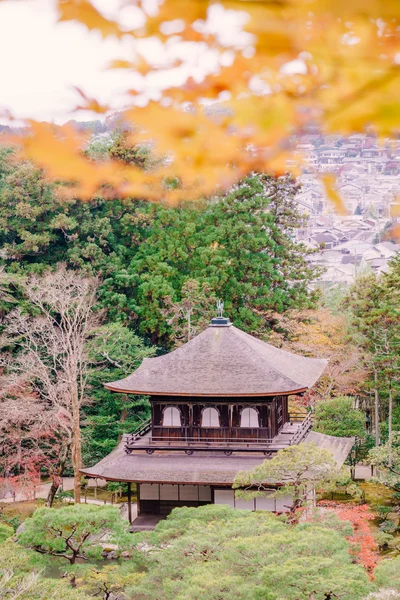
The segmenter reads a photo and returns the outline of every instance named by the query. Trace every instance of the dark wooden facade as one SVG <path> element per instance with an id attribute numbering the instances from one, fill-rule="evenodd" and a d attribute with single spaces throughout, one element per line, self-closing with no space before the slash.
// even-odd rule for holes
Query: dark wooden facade
<path id="1" fill-rule="evenodd" d="M 220 442 L 229 441 L 271 440 L 278 435 L 283 426 L 289 421 L 287 396 L 264 397 L 247 397 L 215 398 L 193 397 L 189 398 L 160 396 L 150 398 L 152 412 L 151 423 L 151 435 L 154 442 L 181 440 Z M 218 412 L 218 426 L 206 426 L 202 421 L 203 410 L 212 408 Z M 257 415 L 257 426 L 244 426 L 241 421 L 242 411 L 247 408 L 254 409 Z M 166 426 L 164 420 L 165 409 L 172 407 L 179 411 L 180 419 L 180 424 Z"/>

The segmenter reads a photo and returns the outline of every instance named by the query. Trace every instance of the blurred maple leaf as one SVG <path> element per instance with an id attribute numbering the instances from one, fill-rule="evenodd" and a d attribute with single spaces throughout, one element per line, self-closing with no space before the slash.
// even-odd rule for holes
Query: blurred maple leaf
<path id="1" fill-rule="evenodd" d="M 396 0 L 241 0 L 223 0 L 217 4 L 204 0 L 167 0 L 151 3 L 141 0 L 117 1 L 115 19 L 107 18 L 88 0 L 54 0 L 61 21 L 77 21 L 90 31 L 97 30 L 104 37 L 129 35 L 132 40 L 153 39 L 165 52 L 165 60 L 155 65 L 150 53 L 148 61 L 139 54 L 128 60 L 113 59 L 108 68 L 127 70 L 126 87 L 121 97 L 131 102 L 120 118 L 139 127 L 134 141 L 152 140 L 160 153 L 168 155 L 168 161 L 144 175 L 139 170 L 110 161 L 101 165 L 92 164 L 82 154 L 82 140 L 76 141 L 76 133 L 63 131 L 56 132 L 31 122 L 31 135 L 21 142 L 25 153 L 43 167 L 52 178 L 66 179 L 85 198 L 94 190 L 109 194 L 136 195 L 151 199 L 190 199 L 228 185 L 254 169 L 280 174 L 289 168 L 294 172 L 302 162 L 294 154 L 291 140 L 311 124 L 323 131 L 350 133 L 363 131 L 369 125 L 378 136 L 389 136 L 400 128 L 398 101 L 400 90 L 400 2 Z M 185 55 L 168 54 L 176 44 L 188 44 L 190 50 L 213 57 L 213 66 L 200 78 L 197 64 L 185 62 Z M 148 81 L 151 86 L 159 73 L 165 84 L 158 101 L 139 109 L 136 98 Z M 130 3 L 142 13 L 145 21 L 138 30 L 126 32 L 118 11 Z M 322 177 L 327 195 L 341 214 L 347 214 L 331 173 Z M 109 107 L 76 88 L 84 103 L 78 108 L 104 115 Z M 188 78 L 179 86 L 169 84 L 169 71 L 180 60 Z M 181 182 L 180 188 L 172 189 L 165 185 L 165 180 L 172 177 Z M 137 79 L 141 75 L 137 90 L 130 78 L 131 70 Z"/>
<path id="2" fill-rule="evenodd" d="M 336 180 L 335 176 L 330 174 L 322 175 L 322 180 L 328 197 L 334 205 L 338 213 L 342 215 L 347 215 L 347 210 L 345 206 L 341 197 L 336 188 L 335 182 Z"/>
<path id="3" fill-rule="evenodd" d="M 76 21 L 86 26 L 89 30 L 98 30 L 104 38 L 111 36 L 115 36 L 119 38 L 127 34 L 127 32 L 122 30 L 118 22 L 108 19 L 101 14 L 89 0 L 57 0 L 57 6 L 59 15 L 58 22 L 67 21 Z"/>
<path id="4" fill-rule="evenodd" d="M 79 105 L 75 107 L 74 111 L 82 110 L 89 111 L 101 114 L 107 113 L 110 109 L 109 105 L 104 104 L 100 104 L 95 98 L 91 98 L 86 95 L 81 88 L 74 86 L 73 87 L 75 90 L 81 97 L 85 101 L 85 105 Z"/>
<path id="5" fill-rule="evenodd" d="M 390 216 L 393 217 L 400 217 L 400 200 L 398 197 L 397 199 L 397 203 L 393 204 L 392 205 L 390 209 Z"/>

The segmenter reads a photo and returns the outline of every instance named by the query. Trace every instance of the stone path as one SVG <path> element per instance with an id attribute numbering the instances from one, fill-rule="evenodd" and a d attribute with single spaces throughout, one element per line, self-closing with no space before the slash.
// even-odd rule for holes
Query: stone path
<path id="1" fill-rule="evenodd" d="M 18 492 L 14 497 L 11 489 L 8 491 L 0 491 L 0 503 L 20 502 L 28 500 L 33 498 L 27 498 L 26 494 L 22 492 Z M 38 498 L 46 499 L 50 489 L 51 483 L 44 483 L 36 488 L 34 495 L 34 498 Z M 71 477 L 63 478 L 63 487 L 64 491 L 70 491 L 74 489 L 74 479 Z"/>
<path id="2" fill-rule="evenodd" d="M 5 497 L 0 497 L 0 504 L 4 503 L 23 502 L 29 500 L 23 493 L 17 493 L 14 499 L 11 489 L 9 492 L 5 492 Z M 51 483 L 45 483 L 37 487 L 36 491 L 35 498 L 39 498 L 46 499 L 50 488 Z M 63 479 L 63 491 L 72 491 L 74 488 L 74 479 L 71 477 L 67 477 Z M 121 503 L 114 503 L 114 506 L 120 509 L 121 515 L 123 518 L 128 519 L 128 507 L 126 502 Z M 104 500 L 91 498 L 84 499 L 84 495 L 82 493 L 82 505 L 83 503 L 101 506 L 104 505 Z M 135 520 L 137 516 L 137 504 L 132 502 L 132 520 Z M 88 487 L 95 487 L 95 480 L 90 480 L 91 486 Z M 73 499 L 65 498 L 65 501 L 73 503 Z"/>

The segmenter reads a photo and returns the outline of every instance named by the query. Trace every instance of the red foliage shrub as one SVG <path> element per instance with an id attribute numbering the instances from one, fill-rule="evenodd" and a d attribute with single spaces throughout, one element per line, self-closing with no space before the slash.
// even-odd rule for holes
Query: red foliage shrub
<path id="1" fill-rule="evenodd" d="M 368 505 L 346 505 L 330 501 L 321 501 L 317 505 L 328 508 L 334 511 L 340 520 L 350 522 L 353 529 L 353 535 L 347 538 L 351 545 L 351 554 L 355 556 L 357 562 L 363 565 L 372 580 L 373 578 L 373 572 L 377 564 L 379 558 L 378 551 L 378 547 L 370 528 L 370 521 L 375 518 Z"/>

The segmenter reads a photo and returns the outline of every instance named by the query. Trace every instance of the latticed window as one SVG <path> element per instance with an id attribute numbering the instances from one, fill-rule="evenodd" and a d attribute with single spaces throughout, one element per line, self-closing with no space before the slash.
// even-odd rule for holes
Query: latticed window
<path id="1" fill-rule="evenodd" d="M 240 427 L 244 427 L 259 428 L 259 416 L 258 411 L 254 408 L 247 407 L 242 410 L 241 415 Z"/>
<path id="2" fill-rule="evenodd" d="M 163 415 L 163 426 L 167 427 L 168 426 L 173 426 L 180 427 L 181 425 L 181 414 L 180 410 L 176 407 L 168 407 L 164 410 Z"/>
<path id="3" fill-rule="evenodd" d="M 208 407 L 203 410 L 202 415 L 201 426 L 204 427 L 220 427 L 220 423 L 219 414 L 218 410 L 216 408 Z"/>

